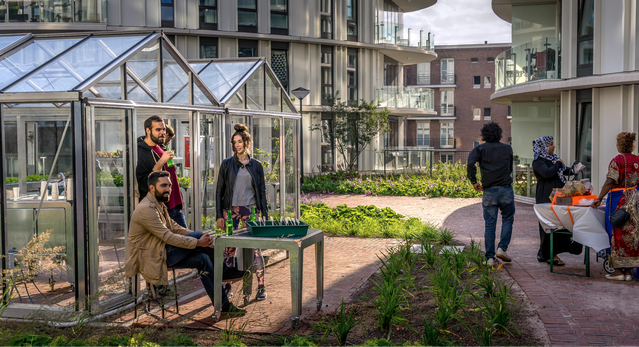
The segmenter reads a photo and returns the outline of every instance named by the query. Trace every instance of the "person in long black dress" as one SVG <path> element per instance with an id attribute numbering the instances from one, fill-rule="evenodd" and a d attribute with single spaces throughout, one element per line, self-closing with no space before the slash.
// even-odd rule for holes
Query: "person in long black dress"
<path id="1" fill-rule="evenodd" d="M 535 175 L 537 179 L 536 200 L 537 204 L 551 202 L 550 196 L 554 188 L 562 188 L 565 184 L 566 176 L 573 174 L 572 169 L 567 167 L 562 160 L 554 153 L 555 147 L 552 136 L 544 136 L 533 140 L 534 159 L 532 164 Z M 555 234 L 554 239 L 554 250 L 553 265 L 558 266 L 566 265 L 556 254 L 567 252 L 574 254 L 580 254 L 582 249 L 582 245 L 572 241 L 570 235 L 560 234 Z M 539 223 L 540 246 L 537 257 L 539 262 L 550 262 L 550 235 L 545 232 Z"/>

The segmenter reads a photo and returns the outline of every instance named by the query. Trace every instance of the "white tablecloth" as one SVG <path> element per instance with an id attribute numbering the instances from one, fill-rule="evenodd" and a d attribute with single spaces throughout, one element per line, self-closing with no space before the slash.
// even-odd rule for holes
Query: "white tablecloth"
<path id="1" fill-rule="evenodd" d="M 582 244 L 590 247 L 597 251 L 610 247 L 610 240 L 605 228 L 605 213 L 603 209 L 594 209 L 590 207 L 580 206 L 567 206 L 553 205 L 551 210 L 550 202 L 545 204 L 534 204 L 534 210 L 543 229 L 548 233 L 553 229 L 566 229 L 573 232 L 573 240 Z"/>

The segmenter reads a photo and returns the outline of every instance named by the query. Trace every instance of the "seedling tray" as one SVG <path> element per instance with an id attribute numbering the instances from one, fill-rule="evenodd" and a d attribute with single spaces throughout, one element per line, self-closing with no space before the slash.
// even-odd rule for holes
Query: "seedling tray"
<path id="1" fill-rule="evenodd" d="M 281 238 L 300 236 L 307 236 L 309 225 L 300 221 L 299 224 L 293 225 L 281 225 L 279 221 L 255 222 L 250 221 L 245 223 L 248 228 L 248 232 L 251 236 L 258 237 L 283 237 Z"/>

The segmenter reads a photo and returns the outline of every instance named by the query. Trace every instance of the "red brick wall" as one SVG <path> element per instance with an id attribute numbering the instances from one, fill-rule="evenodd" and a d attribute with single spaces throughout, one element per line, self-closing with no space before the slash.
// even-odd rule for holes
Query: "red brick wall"
<path id="1" fill-rule="evenodd" d="M 487 62 L 488 57 L 494 58 L 504 51 L 511 48 L 507 46 L 489 46 L 474 45 L 467 47 L 446 48 L 448 46 L 436 46 L 435 51 L 439 57 L 430 63 L 431 85 L 440 84 L 441 65 L 440 60 L 444 58 L 454 58 L 454 71 L 456 75 L 456 87 L 454 91 L 454 103 L 457 114 L 454 123 L 454 135 L 456 139 L 456 148 L 460 151 L 470 151 L 473 147 L 473 141 L 481 141 L 480 129 L 487 121 L 483 119 L 484 108 L 491 108 L 491 120 L 496 122 L 503 128 L 503 135 L 502 142 L 507 143 L 511 133 L 510 121 L 507 117 L 508 113 L 508 106 L 491 103 L 490 98 L 495 86 L 495 62 Z M 405 82 L 408 86 L 415 82 L 416 65 L 405 67 Z M 430 137 L 439 138 L 440 130 L 439 126 L 440 120 L 430 120 Z M 473 111 L 474 107 L 481 108 L 482 117 L 480 121 L 473 120 Z M 439 116 L 440 94 L 440 89 L 435 87 L 435 104 Z M 473 76 L 480 76 L 480 89 L 473 88 Z M 491 76 L 491 88 L 484 88 L 484 76 Z M 409 130 L 414 131 L 412 127 L 407 127 L 406 138 L 410 138 Z M 471 58 L 477 58 L 478 63 L 471 63 Z"/>

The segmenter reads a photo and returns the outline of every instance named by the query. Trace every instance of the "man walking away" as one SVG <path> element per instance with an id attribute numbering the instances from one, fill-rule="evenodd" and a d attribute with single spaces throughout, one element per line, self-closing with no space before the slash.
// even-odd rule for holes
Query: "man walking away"
<path id="1" fill-rule="evenodd" d="M 478 145 L 469 153 L 467 168 L 467 175 L 476 191 L 483 191 L 482 207 L 485 224 L 485 256 L 490 267 L 495 265 L 495 256 L 505 262 L 511 261 L 506 252 L 510 243 L 515 212 L 514 193 L 512 187 L 513 151 L 511 146 L 499 142 L 502 137 L 502 130 L 496 122 L 484 124 L 481 130 L 482 139 L 485 143 Z M 501 236 L 496 255 L 495 248 L 496 226 L 498 210 L 501 210 L 502 220 Z M 477 182 L 476 173 L 476 166 L 478 162 L 481 174 L 481 184 Z"/>

